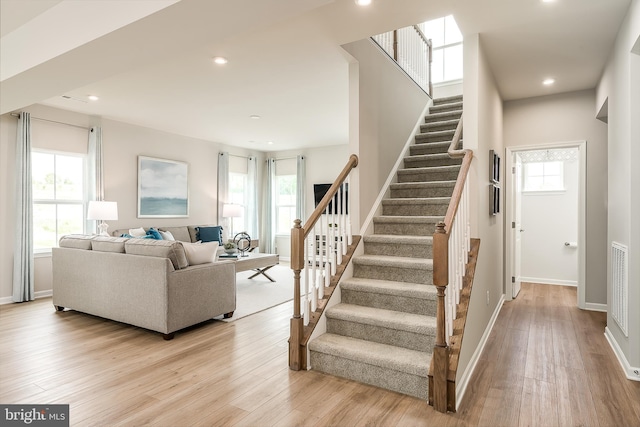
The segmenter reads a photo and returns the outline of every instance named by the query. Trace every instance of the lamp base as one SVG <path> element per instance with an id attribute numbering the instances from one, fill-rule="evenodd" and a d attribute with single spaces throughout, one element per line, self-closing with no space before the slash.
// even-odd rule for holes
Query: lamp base
<path id="1" fill-rule="evenodd" d="M 103 221 L 98 225 L 99 232 L 100 230 L 99 235 L 109 236 L 108 231 L 107 233 L 108 226 L 109 228 L 108 224 Z"/>

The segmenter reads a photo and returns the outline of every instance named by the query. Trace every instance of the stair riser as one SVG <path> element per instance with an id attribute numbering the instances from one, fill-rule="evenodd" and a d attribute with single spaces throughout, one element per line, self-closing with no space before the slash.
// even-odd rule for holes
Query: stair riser
<path id="1" fill-rule="evenodd" d="M 435 231 L 435 223 L 374 223 L 374 234 L 404 235 L 427 236 L 432 236 Z"/>
<path id="2" fill-rule="evenodd" d="M 406 268 L 389 266 L 363 265 L 354 262 L 354 277 L 361 278 L 395 281 L 410 283 L 427 284 L 433 284 L 433 274 L 430 270 Z"/>
<path id="3" fill-rule="evenodd" d="M 420 124 L 420 133 L 436 132 L 443 131 L 455 131 L 458 122 L 457 120 L 452 122 L 450 121 L 435 122 L 427 124 Z"/>
<path id="4" fill-rule="evenodd" d="M 445 97 L 441 98 L 437 98 L 433 100 L 433 105 L 439 105 L 451 103 L 458 103 L 463 102 L 463 96 L 461 95 L 456 95 L 458 96 Z"/>
<path id="5" fill-rule="evenodd" d="M 436 122 L 452 120 L 456 120 L 460 119 L 462 115 L 462 111 L 457 111 L 453 112 L 440 114 L 434 114 L 425 116 L 425 123 L 432 123 Z"/>
<path id="6" fill-rule="evenodd" d="M 365 242 L 364 245 L 364 251 L 366 255 L 381 255 L 430 259 L 432 258 L 432 245 L 428 244 L 421 245 L 417 244 L 384 243 Z"/>
<path id="7" fill-rule="evenodd" d="M 409 168 L 433 167 L 444 166 L 457 166 L 462 164 L 461 159 L 451 158 L 450 157 L 444 158 L 413 158 L 409 157 L 404 159 L 404 167 L 408 169 Z"/>
<path id="8" fill-rule="evenodd" d="M 410 146 L 410 156 L 418 155 L 439 154 L 443 154 L 447 153 L 450 143 L 438 144 L 432 143 L 426 143 L 418 144 Z"/>
<path id="9" fill-rule="evenodd" d="M 453 139 L 454 133 L 452 132 L 446 132 L 444 133 L 423 133 L 415 135 L 415 140 L 416 144 L 420 144 L 432 142 L 449 142 Z"/>
<path id="10" fill-rule="evenodd" d="M 314 370 L 383 388 L 419 398 L 424 400 L 428 399 L 428 378 L 384 368 L 327 354 L 311 351 L 310 358 L 310 364 Z"/>
<path id="11" fill-rule="evenodd" d="M 342 319 L 334 319 L 327 316 L 327 332 L 339 335 L 390 345 L 406 348 L 413 350 L 428 352 L 432 352 L 435 341 L 435 330 L 429 330 L 424 334 L 413 332 L 394 329 L 376 325 L 370 325 Z"/>
<path id="12" fill-rule="evenodd" d="M 459 170 L 448 171 L 444 171 L 435 170 L 431 171 L 427 171 L 416 173 L 398 173 L 398 183 L 411 182 L 422 182 L 445 181 L 453 181 L 457 180 Z"/>
<path id="13" fill-rule="evenodd" d="M 392 216 L 445 216 L 448 206 L 448 202 L 441 204 L 419 204 L 411 203 L 413 204 L 383 205 L 383 209 L 382 214 Z"/>
<path id="14" fill-rule="evenodd" d="M 429 108 L 429 113 L 431 114 L 447 112 L 462 110 L 462 105 L 459 103 L 447 103 L 449 104 L 437 105 L 433 106 Z"/>
<path id="15" fill-rule="evenodd" d="M 451 197 L 453 190 L 453 186 L 449 187 L 420 188 L 396 189 L 391 189 L 390 194 L 391 198 L 410 198 L 415 197 L 419 198 L 440 197 Z"/>
<path id="16" fill-rule="evenodd" d="M 342 303 L 344 303 L 364 306 L 368 307 L 384 309 L 408 313 L 431 316 L 436 316 L 436 309 L 437 304 L 435 300 L 427 300 L 410 297 L 361 291 L 343 288 L 341 290 Z"/>

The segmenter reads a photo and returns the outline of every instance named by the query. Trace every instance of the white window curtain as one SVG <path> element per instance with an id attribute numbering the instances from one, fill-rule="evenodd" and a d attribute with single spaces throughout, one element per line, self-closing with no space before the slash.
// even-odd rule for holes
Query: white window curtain
<path id="1" fill-rule="evenodd" d="M 33 207 L 31 161 L 31 136 L 30 113 L 21 112 L 18 121 L 18 128 L 16 142 L 16 202 L 15 206 L 16 218 L 16 225 L 14 245 L 13 286 L 12 301 L 17 302 L 33 301 L 35 297 L 34 276 L 33 233 Z"/>
<path id="2" fill-rule="evenodd" d="M 258 206 L 257 189 L 258 185 L 257 166 L 257 156 L 250 156 L 247 161 L 247 204 L 247 211 L 246 224 L 247 232 L 252 238 L 257 239 L 259 234 L 258 223 Z"/>
<path id="3" fill-rule="evenodd" d="M 266 253 L 275 253 L 275 218 L 275 164 L 276 160 L 273 158 L 268 158 L 266 171 L 267 177 L 267 187 L 265 201 L 264 232 L 264 248 Z"/>
<path id="4" fill-rule="evenodd" d="M 87 194 L 86 201 L 104 201 L 104 167 L 102 137 L 102 132 L 100 127 L 91 127 L 89 134 L 87 167 L 86 170 Z M 98 233 L 97 225 L 99 221 L 93 220 L 86 220 L 86 229 L 94 233 Z"/>
<path id="5" fill-rule="evenodd" d="M 297 163 L 296 198 L 296 218 L 301 220 L 304 225 L 306 219 L 305 214 L 305 205 L 306 201 L 305 196 L 305 180 L 306 174 L 305 157 L 302 155 L 298 155 L 296 159 Z M 293 224 L 290 225 L 293 227 Z"/>
<path id="6" fill-rule="evenodd" d="M 220 152 L 218 158 L 218 178 L 217 201 L 218 205 L 217 212 L 217 217 L 218 225 L 222 225 L 224 227 L 223 223 L 224 219 L 222 216 L 223 212 L 223 205 L 228 202 L 229 184 L 229 152 Z"/>

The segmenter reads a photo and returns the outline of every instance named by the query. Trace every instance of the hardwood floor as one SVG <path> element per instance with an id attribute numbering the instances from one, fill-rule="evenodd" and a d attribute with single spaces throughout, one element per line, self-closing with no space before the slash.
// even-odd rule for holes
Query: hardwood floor
<path id="1" fill-rule="evenodd" d="M 287 344 L 291 302 L 228 324 L 213 320 L 177 334 L 173 341 L 164 341 L 160 334 L 70 311 L 56 313 L 49 299 L 0 307 L 0 403 L 70 403 L 71 425 L 150 426 L 370 426 L 636 426 L 640 425 L 640 382 L 627 381 L 603 334 L 606 318 L 604 313 L 581 311 L 575 307 L 575 288 L 526 284 L 516 301 L 505 303 L 457 414 L 438 414 L 424 401 L 315 372 L 294 372 L 287 368 Z"/>

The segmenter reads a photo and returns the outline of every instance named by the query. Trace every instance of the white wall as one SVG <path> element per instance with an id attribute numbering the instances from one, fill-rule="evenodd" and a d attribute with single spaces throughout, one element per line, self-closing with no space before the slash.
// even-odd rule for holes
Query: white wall
<path id="1" fill-rule="evenodd" d="M 498 92 L 493 74 L 488 65 L 482 46 L 482 39 L 479 34 L 465 36 L 464 45 L 464 147 L 474 150 L 474 159 L 469 173 L 471 236 L 481 240 L 475 276 L 457 374 L 457 381 L 460 381 L 472 359 L 487 327 L 500 303 L 503 293 L 503 200 L 501 204 L 501 213 L 495 216 L 489 215 L 489 151 L 493 149 L 500 154 L 504 150 L 502 130 L 502 100 Z M 487 303 L 487 292 L 490 298 Z"/>
<path id="2" fill-rule="evenodd" d="M 119 220 L 109 222 L 110 230 L 151 225 L 160 226 L 210 224 L 217 222 L 217 159 L 219 151 L 228 151 L 232 154 L 241 155 L 256 154 L 259 159 L 259 177 L 264 172 L 264 154 L 227 146 L 217 143 L 180 136 L 111 120 L 97 118 L 39 105 L 35 105 L 24 110 L 32 113 L 32 118 L 37 117 L 83 126 L 98 125 L 102 127 L 104 153 L 105 199 L 118 202 Z M 137 155 L 183 161 L 189 163 L 189 218 L 137 219 Z M 0 241 L 0 301 L 12 295 L 12 279 L 14 214 L 11 208 L 15 194 L 15 144 L 17 119 L 7 114 L 0 117 L 1 130 L 0 137 L 0 164 L 2 168 L 0 186 L 0 232 L 3 237 Z M 36 294 L 51 291 L 51 257 L 42 257 L 35 260 L 35 282 Z"/>
<path id="3" fill-rule="evenodd" d="M 522 249 L 521 254 L 522 259 L 521 270 L 522 281 L 528 282 L 577 286 L 578 282 L 578 252 L 576 248 L 565 246 L 564 242 L 578 242 L 578 232 L 579 161 L 564 161 L 564 180 L 565 190 L 558 192 L 523 192 L 521 200 L 521 225 L 523 230 L 521 244 Z"/>
<path id="4" fill-rule="evenodd" d="M 342 46 L 352 57 L 351 61 L 357 61 L 357 66 L 350 64 L 350 114 L 357 113 L 358 123 L 352 122 L 350 126 L 350 147 L 359 157 L 359 163 L 356 173 L 358 177 L 355 183 L 359 182 L 359 218 L 366 218 L 414 128 L 416 122 L 430 99 L 398 66 L 369 39 L 365 39 Z M 357 84 L 357 90 L 352 87 Z"/>
<path id="5" fill-rule="evenodd" d="M 636 163 L 640 157 L 640 129 L 638 117 L 640 106 L 638 82 L 640 75 L 636 54 L 640 54 L 640 0 L 633 0 L 619 32 L 609 60 L 597 89 L 597 103 L 594 107 L 595 111 L 608 99 L 608 110 L 608 201 L 609 212 L 606 245 L 607 254 L 613 241 L 628 245 L 629 251 L 629 336 L 625 336 L 611 316 L 610 309 L 607 320 L 607 327 L 610 338 L 615 341 L 627 363 L 636 368 L 640 367 L 640 315 L 638 308 L 640 297 L 640 227 L 637 222 L 640 217 L 640 173 Z M 611 301 L 610 266 L 606 276 L 608 301 Z"/>
<path id="6" fill-rule="evenodd" d="M 606 233 L 607 215 L 612 210 L 607 208 L 607 125 L 596 119 L 595 94 L 593 90 L 583 91 L 505 102 L 504 107 L 504 136 L 505 146 L 513 147 L 586 140 L 586 172 L 586 268 L 585 303 L 606 304 L 606 264 L 607 252 Z"/>

